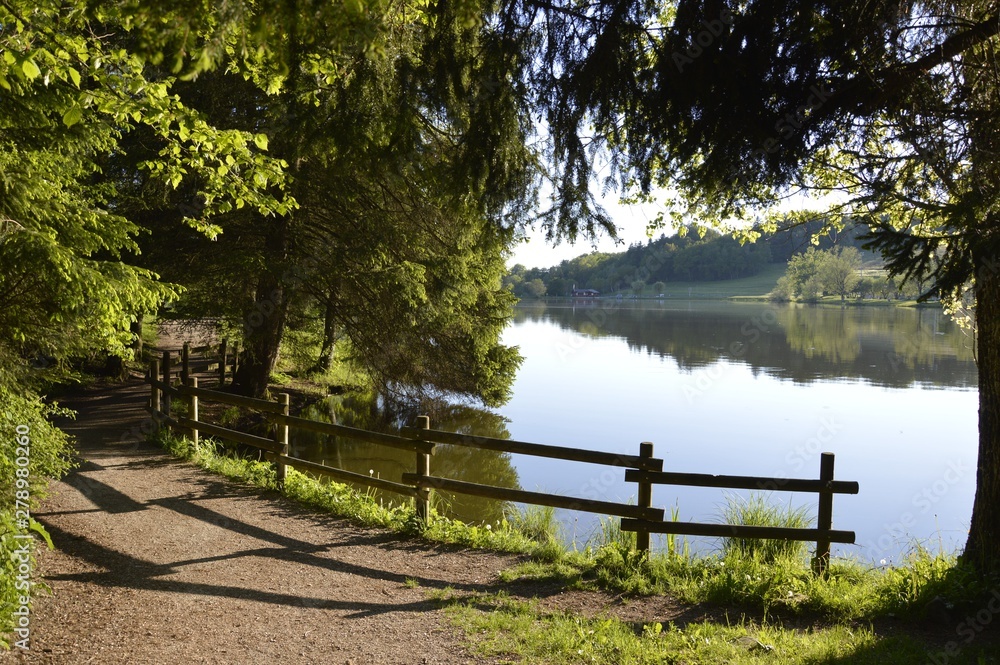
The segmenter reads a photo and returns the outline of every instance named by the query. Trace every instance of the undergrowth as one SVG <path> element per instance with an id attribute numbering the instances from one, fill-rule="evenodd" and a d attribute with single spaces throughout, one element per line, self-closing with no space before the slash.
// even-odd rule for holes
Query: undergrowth
<path id="1" fill-rule="evenodd" d="M 452 622 L 465 632 L 474 651 L 492 661 L 553 664 L 604 663 L 618 665 L 661 664 L 746 665 L 758 663 L 856 665 L 908 665 L 928 663 L 955 665 L 992 665 L 998 662 L 996 653 L 984 642 L 965 645 L 950 656 L 909 635 L 879 636 L 870 626 L 835 625 L 799 630 L 771 622 L 763 623 L 740 618 L 706 619 L 679 623 L 653 621 L 635 624 L 612 617 L 589 618 L 542 609 L 537 602 L 514 599 L 503 593 L 463 596 L 440 594 L 437 599 Z"/>
<path id="2" fill-rule="evenodd" d="M 289 468 L 283 493 L 301 503 L 353 520 L 356 524 L 381 527 L 443 543 L 530 555 L 528 560 L 502 573 L 501 580 L 549 580 L 580 588 L 602 588 L 633 595 L 669 594 L 684 603 L 704 603 L 783 615 L 805 614 L 837 622 L 867 620 L 890 616 L 920 617 L 931 604 L 955 614 L 980 609 L 1000 583 L 999 579 L 985 579 L 959 563 L 954 555 L 934 554 L 918 547 L 897 566 L 878 567 L 847 559 L 833 559 L 825 576 L 814 576 L 803 548 L 747 547 L 724 544 L 715 555 L 692 556 L 685 547 L 672 547 L 666 552 L 648 554 L 635 552 L 635 534 L 621 531 L 618 520 L 603 520 L 601 535 L 581 550 L 567 548 L 555 537 L 553 513 L 544 509 L 514 512 L 492 525 L 473 525 L 432 513 L 431 525 L 421 524 L 410 501 L 386 502 L 342 484 L 318 480 Z M 159 442 L 173 454 L 189 459 L 206 469 L 267 489 L 277 490 L 273 465 L 234 456 L 209 441 L 195 447 L 190 441 L 162 435 Z"/>

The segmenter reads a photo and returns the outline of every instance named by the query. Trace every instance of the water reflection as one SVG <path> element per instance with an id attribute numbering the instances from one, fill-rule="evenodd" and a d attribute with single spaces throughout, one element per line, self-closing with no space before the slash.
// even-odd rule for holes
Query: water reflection
<path id="1" fill-rule="evenodd" d="M 401 426 L 412 424 L 417 414 L 429 414 L 433 429 L 506 439 L 510 438 L 505 419 L 496 413 L 463 404 L 451 404 L 436 400 L 403 409 L 386 410 L 374 395 L 332 396 L 303 411 L 302 417 L 323 422 L 329 422 L 381 432 L 396 433 Z M 365 475 L 369 474 L 399 483 L 402 473 L 415 471 L 415 453 L 307 431 L 292 429 L 290 444 L 292 455 Z M 517 473 L 512 464 L 509 454 L 440 444 L 431 459 L 431 475 L 520 490 Z M 435 492 L 438 510 L 462 520 L 477 523 L 494 522 L 502 517 L 504 507 L 501 503 L 480 497 L 461 496 L 458 500 L 451 493 Z M 382 499 L 399 501 L 400 497 L 385 492 Z"/>
<path id="2" fill-rule="evenodd" d="M 696 472 L 815 478 L 820 449 L 837 454 L 837 477 L 861 482 L 861 495 L 835 500 L 835 527 L 856 530 L 859 544 L 834 551 L 874 560 L 895 557 L 917 540 L 956 548 L 964 542 L 975 488 L 977 375 L 970 339 L 939 310 L 886 307 L 790 306 L 767 303 L 602 301 L 589 304 L 537 304 L 517 309 L 515 321 L 505 332 L 504 343 L 520 346 L 525 358 L 514 385 L 512 400 L 498 412 L 439 402 L 385 414 L 375 397 L 333 397 L 314 407 L 305 417 L 391 432 L 428 411 L 434 428 L 478 435 L 633 454 L 641 441 L 652 441 L 670 469 Z M 606 468 L 441 445 L 431 461 L 431 474 L 485 484 L 624 502 L 635 496 L 635 486 Z M 414 454 L 294 431 L 293 454 L 394 481 L 415 467 Z M 682 520 L 716 521 L 721 492 L 679 487 L 656 488 L 653 505 L 680 507 Z M 495 501 L 463 496 L 446 498 L 453 514 L 466 521 L 491 522 L 501 517 L 503 506 Z M 596 516 L 557 511 L 568 539 L 598 531 Z M 836 423 L 837 435 L 812 445 L 825 423 Z M 938 488 L 955 467 L 970 470 L 940 492 Z M 923 499 L 925 491 L 934 491 L 932 503 Z"/>
<path id="3" fill-rule="evenodd" d="M 515 323 L 545 321 L 590 337 L 612 337 L 622 339 L 634 350 L 672 358 L 682 369 L 694 369 L 725 360 L 741 362 L 775 377 L 805 383 L 821 380 L 862 379 L 876 386 L 903 388 L 915 385 L 943 387 L 976 388 L 977 375 L 971 339 L 939 309 L 880 306 L 836 306 L 717 302 L 625 301 L 606 300 L 587 303 L 534 304 L 516 309 Z"/>

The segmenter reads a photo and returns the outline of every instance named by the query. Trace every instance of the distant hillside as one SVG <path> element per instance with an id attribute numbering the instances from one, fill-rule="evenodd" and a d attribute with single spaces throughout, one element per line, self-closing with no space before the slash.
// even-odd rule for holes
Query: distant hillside
<path id="1" fill-rule="evenodd" d="M 519 297 L 570 296 L 574 286 L 579 289 L 595 289 L 605 295 L 624 292 L 643 293 L 660 283 L 659 291 L 674 283 L 714 282 L 747 278 L 757 275 L 774 264 L 785 265 L 791 257 L 810 246 L 809 238 L 820 226 L 817 222 L 763 237 L 756 242 L 743 245 L 729 236 L 710 231 L 702 238 L 692 229 L 685 235 L 661 236 L 644 244 L 637 243 L 618 253 L 592 252 L 547 268 L 528 269 L 519 264 L 512 267 L 504 281 Z M 858 238 L 868 227 L 852 226 L 834 236 L 824 236 L 819 245 L 820 249 L 838 245 L 860 246 Z"/>

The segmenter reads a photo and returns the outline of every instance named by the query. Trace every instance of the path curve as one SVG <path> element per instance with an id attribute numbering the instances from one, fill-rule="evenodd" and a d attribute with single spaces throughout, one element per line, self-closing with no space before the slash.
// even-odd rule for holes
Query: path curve
<path id="1" fill-rule="evenodd" d="M 92 388 L 64 403 L 80 414 L 63 428 L 76 437 L 80 466 L 52 488 L 36 517 L 49 529 L 58 549 L 40 552 L 39 568 L 53 594 L 37 594 L 31 620 L 30 651 L 16 649 L 0 657 L 0 661 L 67 664 L 288 663 L 482 663 L 466 650 L 435 604 L 427 601 L 428 589 L 447 587 L 470 591 L 491 588 L 499 571 L 512 563 L 513 558 L 488 553 L 451 550 L 375 529 L 360 529 L 340 519 L 310 511 L 278 495 L 244 487 L 175 459 L 145 441 L 147 392 L 139 377 L 132 377 L 123 385 Z"/>

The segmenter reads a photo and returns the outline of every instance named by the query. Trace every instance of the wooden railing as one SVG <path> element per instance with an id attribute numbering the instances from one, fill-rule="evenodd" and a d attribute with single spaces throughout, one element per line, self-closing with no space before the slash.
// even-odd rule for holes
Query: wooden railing
<path id="1" fill-rule="evenodd" d="M 654 523 L 640 519 L 622 519 L 621 526 L 622 531 L 633 531 L 639 534 L 652 533 L 750 539 L 766 539 L 816 541 L 817 545 L 813 565 L 817 572 L 824 572 L 829 563 L 831 543 L 854 543 L 856 538 L 854 531 L 833 530 L 832 525 L 833 494 L 858 494 L 859 482 L 834 480 L 834 453 L 821 453 L 820 476 L 819 480 L 706 474 L 635 470 L 626 471 L 625 480 L 642 486 L 648 484 L 694 486 L 727 489 L 744 489 L 818 493 L 817 528 L 806 528 L 690 523 L 671 521 Z"/>
<path id="2" fill-rule="evenodd" d="M 147 377 L 151 392 L 149 410 L 155 423 L 186 432 L 196 443 L 201 435 L 210 435 L 265 451 L 264 457 L 275 464 L 279 485 L 283 485 L 288 465 L 312 473 L 400 494 L 414 499 L 418 517 L 426 522 L 430 514 L 430 491 L 436 490 L 483 497 L 502 501 L 546 506 L 621 517 L 621 529 L 637 533 L 637 549 L 648 552 L 651 533 L 701 536 L 815 541 L 817 545 L 814 567 L 819 573 L 826 569 L 830 554 L 830 543 L 855 543 L 855 532 L 832 530 L 832 500 L 834 494 L 858 494 L 859 483 L 833 480 L 834 455 L 823 452 L 819 480 L 663 472 L 663 460 L 653 456 L 653 443 L 641 442 L 638 455 L 622 454 L 467 435 L 431 429 L 429 416 L 419 416 L 415 427 L 404 427 L 398 435 L 382 433 L 290 416 L 288 394 L 279 394 L 277 401 L 257 399 L 200 387 L 193 371 L 192 353 L 210 351 L 213 347 L 190 349 L 185 345 L 179 368 L 172 366 L 170 351 L 163 351 L 162 360 L 151 360 Z M 481 484 L 431 475 L 430 460 L 439 444 L 624 468 L 624 481 L 637 483 L 637 504 L 626 504 Z M 665 520 L 665 510 L 652 506 L 652 487 L 665 484 L 737 489 L 750 489 L 817 493 L 819 497 L 818 524 L 815 529 L 691 523 Z M 298 458 L 289 455 L 289 428 L 295 428 L 413 452 L 415 456 L 414 473 L 403 473 L 399 483 Z M 205 422 L 198 417 L 201 399 L 260 411 L 274 428 L 272 439 Z M 228 365 L 225 360 L 206 361 L 203 368 L 210 370 L 217 364 L 218 386 L 223 388 Z M 186 399 L 188 416 L 171 416 L 171 398 Z M 226 359 L 224 341 L 221 358 Z"/>

